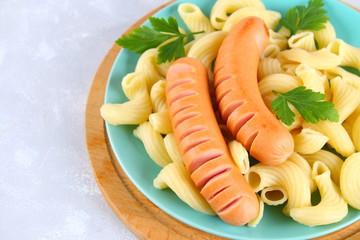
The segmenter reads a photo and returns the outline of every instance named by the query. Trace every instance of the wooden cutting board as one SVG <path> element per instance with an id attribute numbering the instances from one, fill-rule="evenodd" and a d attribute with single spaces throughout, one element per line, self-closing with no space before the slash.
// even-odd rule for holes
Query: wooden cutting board
<path id="1" fill-rule="evenodd" d="M 139 239 L 148 240 L 158 240 L 162 239 L 181 240 L 210 240 L 208 239 L 217 240 L 226 239 L 199 230 L 185 224 L 177 220 L 161 210 L 146 198 L 132 183 L 122 169 L 117 160 L 111 148 L 106 132 L 104 122 L 100 116 L 99 110 L 104 101 L 104 95 L 109 74 L 113 64 L 117 56 L 121 49 L 118 45 L 113 45 L 103 60 L 96 73 L 89 93 L 87 102 L 85 120 L 86 139 L 90 162 L 97 182 L 106 200 L 114 212 L 120 219 Z M 353 240 L 360 239 L 360 221 L 359 221 L 345 228 L 338 231 L 315 239 L 328 240 L 338 240 L 342 239 Z M 173 2 L 172 1 L 154 10 L 142 18 L 131 27 L 125 34 L 129 32 L 134 28 L 139 26 L 151 16 L 164 7 Z"/>

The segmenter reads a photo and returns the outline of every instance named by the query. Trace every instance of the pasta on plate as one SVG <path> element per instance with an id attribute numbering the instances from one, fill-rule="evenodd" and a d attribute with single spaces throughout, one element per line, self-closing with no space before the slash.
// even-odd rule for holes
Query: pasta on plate
<path id="1" fill-rule="evenodd" d="M 263 215 L 264 205 L 284 205 L 283 213 L 298 222 L 310 226 L 324 225 L 340 221 L 347 215 L 348 205 L 360 211 L 360 194 L 359 177 L 360 159 L 359 155 L 360 143 L 360 77 L 343 69 L 342 65 L 360 69 L 360 48 L 355 47 L 337 38 L 335 30 L 330 21 L 326 22 L 324 29 L 317 31 L 301 31 L 293 35 L 284 27 L 277 29 L 281 16 L 279 12 L 268 10 L 260 0 L 217 0 L 212 8 L 210 16 L 206 16 L 198 6 L 192 3 L 181 3 L 177 9 L 180 17 L 190 31 L 205 31 L 197 35 L 185 47 L 186 56 L 197 59 L 205 65 L 209 74 L 209 85 L 213 84 L 213 64 L 222 41 L 237 22 L 248 16 L 257 16 L 263 19 L 269 29 L 270 43 L 262 55 L 258 67 L 259 90 L 264 101 L 271 112 L 271 102 L 276 98 L 274 91 L 283 93 L 300 86 L 325 94 L 327 101 L 333 102 L 340 117 L 339 122 L 322 121 L 315 123 L 306 122 L 296 110 L 292 108 L 296 114 L 294 123 L 287 127 L 294 139 L 295 151 L 286 162 L 277 166 L 269 166 L 252 161 L 247 152 L 240 142 L 232 139 L 228 141 L 228 147 L 237 166 L 258 195 L 260 210 L 257 218 L 250 222 L 248 226 L 255 227 L 260 222 Z M 165 96 L 166 73 L 172 62 L 157 64 L 157 49 L 153 48 L 146 51 L 141 55 L 133 72 L 126 75 L 122 81 L 122 88 L 129 101 L 122 103 L 104 104 L 101 108 L 101 117 L 111 125 L 137 124 L 133 134 L 142 141 L 147 153 L 154 162 L 162 168 L 153 183 L 157 189 L 170 188 L 183 201 L 192 208 L 205 214 L 214 215 L 213 211 L 192 182 L 186 170 L 170 124 Z M 321 198 L 317 205 L 312 205 L 311 198 L 314 191 L 319 191 Z M 329 145 L 336 153 L 323 148 Z"/>

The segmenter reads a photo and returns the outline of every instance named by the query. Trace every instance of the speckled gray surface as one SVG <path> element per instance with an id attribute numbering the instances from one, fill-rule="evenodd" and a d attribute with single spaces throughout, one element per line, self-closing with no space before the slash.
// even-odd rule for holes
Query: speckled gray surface
<path id="1" fill-rule="evenodd" d="M 91 171 L 86 150 L 84 132 L 84 112 L 87 95 L 93 77 L 101 61 L 117 37 L 143 15 L 168 0 L 134 0 L 130 1 L 118 0 L 55 0 L 51 1 L 31 0 L 0 0 L 0 100 L 1 104 L 0 123 L 0 239 L 108 239 L 136 239 L 134 235 L 122 224 L 109 207 L 100 192 Z M 360 0 L 346 0 L 352 4 L 360 8 Z"/>

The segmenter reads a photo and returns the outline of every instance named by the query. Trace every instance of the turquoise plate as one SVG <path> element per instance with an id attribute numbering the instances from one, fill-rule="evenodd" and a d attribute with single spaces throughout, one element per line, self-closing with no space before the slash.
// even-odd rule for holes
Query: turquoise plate
<path id="1" fill-rule="evenodd" d="M 246 227 L 248 226 L 237 227 L 226 224 L 219 218 L 215 216 L 210 216 L 197 212 L 189 207 L 184 203 L 169 189 L 159 190 L 153 187 L 153 181 L 161 169 L 148 156 L 141 142 L 133 136 L 132 132 L 136 126 L 113 126 L 106 123 L 106 127 L 110 142 L 116 156 L 123 169 L 130 179 L 143 194 L 155 204 L 164 211 L 177 219 L 191 226 L 212 234 L 231 239 L 304 239 L 317 237 L 340 229 L 360 219 L 360 211 L 350 208 L 347 216 L 340 222 L 324 226 L 312 227 L 307 227 L 292 220 L 292 218 L 286 216 L 281 212 L 282 206 L 274 207 L 266 206 L 263 218 L 256 228 Z M 325 5 L 332 23 L 335 28 L 337 33 L 337 37 L 355 46 L 360 47 L 360 31 L 354 31 L 354 26 L 360 25 L 360 14 L 353 9 L 335 0 L 325 0 Z M 112 68 L 106 90 L 105 103 L 119 103 L 128 101 L 121 89 L 121 80 L 128 73 L 133 72 L 139 56 L 123 49 L 118 56 Z M 215 0 L 180 0 L 163 9 L 154 15 L 157 17 L 164 17 L 173 16 L 178 19 L 181 27 L 185 27 L 179 17 L 177 11 L 177 7 L 180 3 L 189 2 L 197 4 L 208 17 Z M 262 0 L 267 9 L 279 11 L 283 16 L 289 8 L 298 5 L 306 5 L 308 0 L 290 0 L 286 1 L 276 0 Z"/>

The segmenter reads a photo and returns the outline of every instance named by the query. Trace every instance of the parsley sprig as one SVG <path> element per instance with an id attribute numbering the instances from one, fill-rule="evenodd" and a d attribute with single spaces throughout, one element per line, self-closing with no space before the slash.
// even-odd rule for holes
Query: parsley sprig
<path id="1" fill-rule="evenodd" d="M 280 24 L 284 26 L 289 29 L 292 35 L 296 34 L 299 30 L 320 30 L 325 28 L 324 24 L 330 19 L 327 15 L 327 11 L 323 8 L 324 4 L 323 0 L 310 0 L 307 6 L 297 6 L 287 11 L 285 18 L 280 19 Z"/>
<path id="2" fill-rule="evenodd" d="M 272 108 L 283 123 L 289 126 L 294 122 L 295 113 L 291 110 L 288 104 L 289 103 L 296 108 L 296 109 L 304 119 L 304 120 L 308 122 L 317 123 L 321 120 L 329 120 L 333 122 L 339 121 L 339 115 L 336 109 L 333 108 L 334 104 L 328 101 L 324 101 L 325 95 L 319 92 L 315 92 L 302 86 L 301 86 L 285 93 L 281 93 L 274 91 L 273 92 L 279 96 L 272 102 Z"/>
<path id="3" fill-rule="evenodd" d="M 120 38 L 116 42 L 117 44 L 127 49 L 136 53 L 140 54 L 149 49 L 158 47 L 158 55 L 157 60 L 158 64 L 185 56 L 184 39 L 192 35 L 196 34 L 203 33 L 203 31 L 199 32 L 181 33 L 179 29 L 178 23 L 176 19 L 170 16 L 167 20 L 163 18 L 151 17 L 149 18 L 149 22 L 152 28 L 148 27 L 144 25 L 140 27 L 134 29 L 133 32 Z"/>

